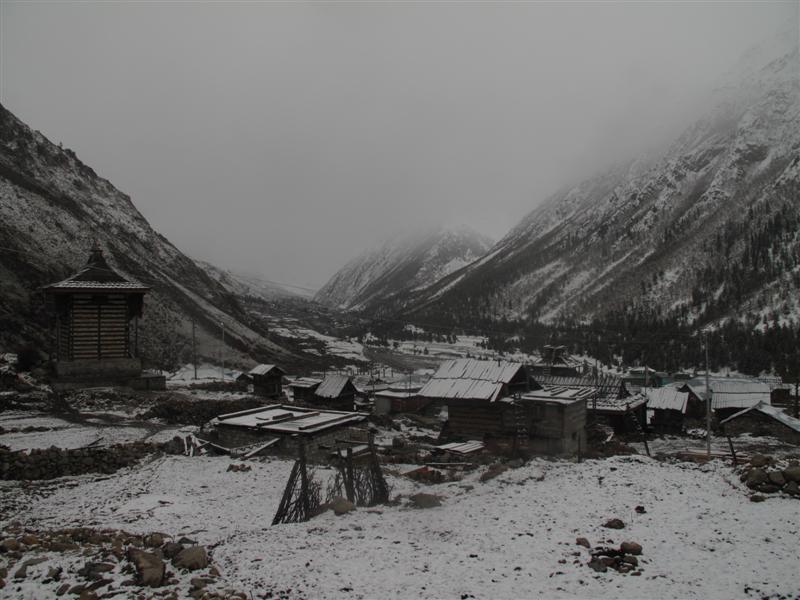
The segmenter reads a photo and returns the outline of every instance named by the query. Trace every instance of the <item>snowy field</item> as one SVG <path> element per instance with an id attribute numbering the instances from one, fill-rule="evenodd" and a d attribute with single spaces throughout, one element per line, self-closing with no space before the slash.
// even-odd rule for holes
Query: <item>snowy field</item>
<path id="1" fill-rule="evenodd" d="M 48 490 L 43 498 L 33 487 L 3 481 L 3 495 L 27 495 L 24 509 L 8 518 L 38 529 L 83 526 L 119 528 L 136 533 L 163 531 L 192 537 L 209 546 L 226 585 L 258 594 L 267 589 L 289 590 L 294 598 L 727 598 L 797 597 L 800 591 L 797 575 L 798 501 L 783 496 L 752 504 L 731 468 L 717 461 L 704 466 L 662 463 L 638 456 L 583 462 L 537 460 L 482 484 L 476 471 L 461 481 L 426 486 L 398 476 L 390 476 L 393 496 L 423 491 L 443 496 L 443 507 L 421 510 L 399 505 L 362 509 L 338 518 L 329 511 L 307 523 L 270 526 L 292 463 L 276 459 L 253 463 L 251 472 L 228 472 L 229 458 L 163 457 L 103 478 L 87 476 L 42 484 Z M 643 545 L 641 576 L 595 572 L 586 566 L 588 551 L 574 544 L 577 536 L 586 536 L 593 545 L 633 540 Z M 19 591 L 7 587 L 0 591 L 1 598 L 39 598 L 51 593 L 32 580 Z M 627 523 L 624 530 L 604 529 L 601 524 L 615 516 Z M 330 477 L 330 470 L 317 470 L 318 478 Z M 633 511 L 638 504 L 646 508 L 644 515 Z"/>

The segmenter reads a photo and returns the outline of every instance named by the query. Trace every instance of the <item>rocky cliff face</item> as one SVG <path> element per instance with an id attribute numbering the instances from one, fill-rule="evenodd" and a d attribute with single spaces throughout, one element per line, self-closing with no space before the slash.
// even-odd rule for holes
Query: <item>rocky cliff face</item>
<path id="1" fill-rule="evenodd" d="M 370 310 L 380 306 L 385 307 L 397 301 L 399 296 L 428 287 L 448 275 L 462 268 L 482 256 L 492 243 L 487 238 L 467 228 L 451 229 L 441 228 L 394 238 L 379 247 L 365 253 L 350 262 L 333 276 L 315 296 L 315 300 L 327 305 L 343 309 Z"/>
<path id="2" fill-rule="evenodd" d="M 247 355 L 281 361 L 290 361 L 297 358 L 246 324 L 248 320 L 234 296 L 150 226 L 128 197 L 78 159 L 74 152 L 56 145 L 23 123 L 4 107 L 0 107 L 0 284 L 0 347 L 12 348 L 20 343 L 30 343 L 47 353 L 49 349 L 50 322 L 39 287 L 67 277 L 84 265 L 93 240 L 98 239 L 109 261 L 117 268 L 152 287 L 152 291 L 147 298 L 141 332 L 145 357 L 155 364 L 187 358 L 192 320 L 197 324 L 200 355 L 214 356 L 221 323 L 225 325 L 227 342 L 232 353 L 228 359 L 248 360 Z"/>
<path id="3" fill-rule="evenodd" d="M 800 280 L 800 93 L 800 60 L 795 36 L 768 53 L 753 50 L 717 93 L 717 106 L 685 131 L 661 158 L 648 162 L 635 161 L 556 193 L 524 219 L 480 260 L 421 293 L 412 304 L 414 313 L 429 316 L 452 314 L 463 322 L 473 318 L 533 317 L 550 323 L 564 317 L 583 319 L 634 305 L 692 320 L 750 316 L 755 320 L 786 321 L 798 319 Z"/>

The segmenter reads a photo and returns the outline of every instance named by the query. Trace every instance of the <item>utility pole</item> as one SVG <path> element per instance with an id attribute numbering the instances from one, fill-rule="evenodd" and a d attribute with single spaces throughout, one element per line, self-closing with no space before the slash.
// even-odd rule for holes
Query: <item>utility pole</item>
<path id="1" fill-rule="evenodd" d="M 221 370 L 222 380 L 225 381 L 225 371 L 224 348 L 225 341 L 224 336 L 224 322 L 220 322 L 221 330 L 221 344 L 220 348 Z"/>
<path id="2" fill-rule="evenodd" d="M 194 319 L 192 319 L 192 350 L 193 354 L 194 376 L 194 380 L 197 380 L 197 364 L 196 341 L 196 323 Z"/>
<path id="3" fill-rule="evenodd" d="M 708 460 L 710 460 L 711 452 L 711 396 L 709 382 L 709 359 L 708 336 L 707 332 L 704 332 L 705 348 L 706 376 L 705 374 L 706 400 L 706 422 L 707 436 L 706 434 L 707 456 Z"/>

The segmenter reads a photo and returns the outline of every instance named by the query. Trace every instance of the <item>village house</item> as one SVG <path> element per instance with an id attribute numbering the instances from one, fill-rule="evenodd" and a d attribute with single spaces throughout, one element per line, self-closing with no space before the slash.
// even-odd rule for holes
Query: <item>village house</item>
<path id="1" fill-rule="evenodd" d="M 652 412 L 651 427 L 658 433 L 682 433 L 684 428 L 684 418 L 686 414 L 689 401 L 689 392 L 681 390 L 674 386 L 665 386 L 667 387 L 647 389 L 645 393 L 647 400 L 647 409 Z"/>
<path id="2" fill-rule="evenodd" d="M 530 374 L 535 377 L 538 375 L 553 376 L 578 376 L 581 372 L 581 364 L 577 360 L 570 356 L 565 346 L 559 346 L 545 345 L 542 349 L 540 355 L 540 359 L 534 362 L 530 367 Z"/>
<path id="3" fill-rule="evenodd" d="M 89 385 L 123 385 L 141 389 L 165 389 L 165 380 L 163 376 L 153 373 L 143 373 L 138 344 L 138 324 L 143 312 L 144 298 L 150 288 L 120 273 L 109 265 L 99 244 L 95 241 L 85 267 L 68 278 L 43 288 L 55 312 L 54 388 L 59 389 Z"/>
<path id="4" fill-rule="evenodd" d="M 298 445 L 302 442 L 305 446 L 307 456 L 312 459 L 322 459 L 335 451 L 357 443 L 362 444 L 367 441 L 368 432 L 365 427 L 366 414 L 360 413 L 315 409 L 277 404 L 264 407 L 220 415 L 208 423 L 197 436 L 201 441 L 210 443 L 229 451 L 233 448 L 235 454 L 247 457 L 262 453 L 278 454 L 296 456 L 298 451 Z"/>
<path id="5" fill-rule="evenodd" d="M 357 389 L 348 376 L 340 374 L 327 374 L 320 384 L 316 388 L 307 402 L 316 406 L 322 406 L 333 409 L 349 411 L 354 411 Z"/>
<path id="6" fill-rule="evenodd" d="M 659 388 L 669 383 L 669 374 L 657 371 L 648 367 L 637 367 L 631 369 L 623 376 L 623 380 L 630 391 L 637 391 L 642 388 Z"/>
<path id="7" fill-rule="evenodd" d="M 273 364 L 260 364 L 249 371 L 248 375 L 253 386 L 254 393 L 257 395 L 272 398 L 280 398 L 283 394 L 283 379 L 286 373 L 280 368 Z"/>
<path id="8" fill-rule="evenodd" d="M 292 392 L 292 397 L 293 401 L 303 403 L 312 401 L 314 393 L 321 383 L 323 379 L 307 377 L 300 377 L 291 381 L 288 386 Z"/>
<path id="9" fill-rule="evenodd" d="M 430 403 L 429 399 L 420 397 L 419 393 L 421 389 L 421 385 L 414 385 L 394 384 L 385 389 L 378 391 L 373 394 L 374 404 L 374 412 L 377 414 L 388 414 L 393 413 L 416 412 L 420 411 Z"/>
<path id="10" fill-rule="evenodd" d="M 435 374 L 419 391 L 419 397 L 447 407 L 448 419 L 442 431 L 442 436 L 483 441 L 492 450 L 525 450 L 546 453 L 572 453 L 585 443 L 586 391 L 566 389 L 531 391 L 526 367 L 522 364 L 500 361 L 485 361 L 473 359 L 460 359 L 443 363 Z"/>
<path id="11" fill-rule="evenodd" d="M 782 409 L 760 402 L 752 406 L 739 411 L 722 420 L 719 424 L 726 435 L 738 435 L 746 433 L 756 436 L 764 436 L 773 437 L 789 444 L 800 446 L 800 420 L 787 414 Z"/>
<path id="12" fill-rule="evenodd" d="M 754 379 L 719 377 L 709 377 L 709 387 L 711 394 L 711 408 L 718 420 L 724 419 L 731 415 L 744 409 L 754 406 L 760 402 L 771 406 L 771 391 L 768 384 Z M 706 412 L 706 395 L 705 378 L 701 376 L 688 381 L 680 389 L 689 392 L 689 407 L 686 413 L 696 417 L 704 417 Z"/>
<path id="13" fill-rule="evenodd" d="M 612 374 L 595 372 L 579 376 L 553 376 L 539 375 L 534 378 L 534 388 L 545 388 L 562 387 L 579 390 L 589 390 L 586 396 L 588 414 L 591 419 L 603 421 L 613 428 L 615 432 L 620 433 L 641 430 L 646 424 L 646 397 L 642 395 L 631 395 L 624 381 Z"/>

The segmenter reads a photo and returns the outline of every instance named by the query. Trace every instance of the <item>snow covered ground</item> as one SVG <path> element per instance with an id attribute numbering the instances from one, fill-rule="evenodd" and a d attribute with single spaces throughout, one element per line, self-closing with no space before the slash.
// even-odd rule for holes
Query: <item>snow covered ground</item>
<path id="1" fill-rule="evenodd" d="M 14 482 L 1 482 L 2 494 L 31 494 L 26 507 L 8 518 L 36 528 L 56 528 L 75 525 L 120 528 L 136 533 L 163 531 L 190 536 L 213 548 L 213 558 L 227 585 L 252 592 L 255 598 L 266 589 L 290 589 L 291 598 L 531 598 L 725 598 L 798 596 L 800 588 L 797 578 L 798 500 L 779 496 L 752 504 L 731 468 L 718 461 L 707 465 L 669 464 L 635 456 L 582 462 L 536 460 L 482 484 L 475 471 L 460 481 L 426 486 L 398 476 L 389 476 L 394 495 L 423 491 L 443 496 L 443 507 L 421 510 L 400 505 L 361 509 L 340 518 L 328 512 L 306 523 L 270 527 L 292 462 L 276 459 L 253 463 L 251 472 L 228 472 L 229 458 L 163 457 L 108 476 L 70 478 L 55 486 L 50 481 L 44 498 Z M 586 536 L 593 545 L 633 540 L 643 545 L 641 576 L 594 572 L 586 564 L 589 552 L 574 543 L 577 536 Z M 601 526 L 611 516 L 621 518 L 627 526 L 618 532 Z M 1 598 L 20 597 L 11 585 L 0 591 Z M 317 476 L 327 478 L 332 471 L 320 469 Z M 639 505 L 646 507 L 643 515 L 633 511 Z"/>

